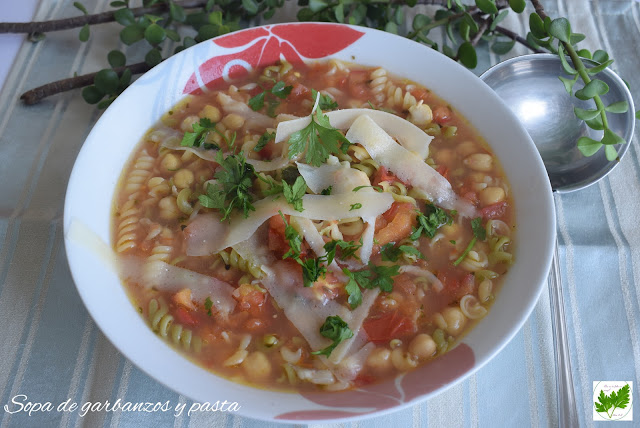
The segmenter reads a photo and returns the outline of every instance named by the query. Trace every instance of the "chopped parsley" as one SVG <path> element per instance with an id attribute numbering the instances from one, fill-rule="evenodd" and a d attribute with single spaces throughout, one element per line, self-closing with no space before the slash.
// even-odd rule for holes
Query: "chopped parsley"
<path id="1" fill-rule="evenodd" d="M 341 259 L 345 260 L 351 257 L 358 258 L 355 253 L 363 244 L 358 245 L 351 241 L 347 242 L 343 240 L 333 240 L 328 242 L 324 246 L 324 248 L 327 253 L 327 265 L 331 264 L 336 256 L 336 251 L 338 247 L 341 249 Z"/>
<path id="2" fill-rule="evenodd" d="M 214 132 L 221 136 L 227 145 L 229 150 L 232 150 L 237 136 L 236 132 L 233 133 L 230 139 L 223 133 L 216 128 L 216 124 L 207 118 L 202 118 L 197 122 L 192 125 L 193 132 L 187 132 L 185 133 L 181 142 L 181 146 L 188 147 L 201 147 L 206 150 L 213 150 L 211 149 L 219 150 L 220 146 L 214 143 L 206 142 L 207 137 L 210 132 Z"/>
<path id="3" fill-rule="evenodd" d="M 185 133 L 181 142 L 181 146 L 186 147 L 202 147 L 206 149 L 212 148 L 213 149 L 220 149 L 220 147 L 215 144 L 209 143 L 205 143 L 207 137 L 210 132 L 216 130 L 216 124 L 207 118 L 201 118 L 198 122 L 194 122 L 192 125 L 193 132 L 185 132 Z"/>
<path id="4" fill-rule="evenodd" d="M 249 107 L 256 112 L 263 109 L 266 101 L 267 105 L 267 114 L 273 118 L 275 115 L 275 110 L 281 102 L 278 99 L 285 99 L 291 92 L 294 86 L 288 85 L 288 86 L 282 81 L 278 81 L 271 89 L 265 90 L 250 99 L 248 103 Z"/>
<path id="5" fill-rule="evenodd" d="M 332 127 L 327 116 L 323 114 L 321 110 L 317 109 L 310 117 L 311 119 L 310 123 L 304 128 L 291 134 L 288 141 L 289 145 L 289 158 L 292 159 L 301 154 L 305 153 L 305 162 L 314 166 L 322 166 L 331 154 L 346 153 L 351 143 L 346 138 L 340 131 Z"/>
<path id="6" fill-rule="evenodd" d="M 285 238 L 288 242 L 290 248 L 288 252 L 283 255 L 283 259 L 292 258 L 300 263 L 301 246 L 302 242 L 302 238 L 298 232 L 289 224 L 281 211 L 278 211 L 285 225 Z"/>
<path id="7" fill-rule="evenodd" d="M 362 185 L 360 186 L 354 187 L 352 191 L 354 192 L 358 192 L 360 190 L 364 188 L 371 188 L 377 192 L 379 193 L 383 192 L 383 188 L 379 186 L 369 185 Z"/>
<path id="8" fill-rule="evenodd" d="M 333 110 L 338 108 L 338 105 L 336 101 L 332 99 L 329 95 L 327 95 L 320 93 L 320 98 L 318 108 L 324 111 L 327 110 Z M 311 98 L 314 104 L 318 96 L 318 92 L 314 89 L 311 89 Z"/>
<path id="9" fill-rule="evenodd" d="M 425 209 L 425 213 L 417 212 L 418 227 L 414 228 L 410 236 L 410 240 L 416 240 L 420 238 L 420 236 L 424 235 L 430 238 L 433 238 L 440 227 L 444 225 L 451 225 L 453 221 L 453 217 L 458 213 L 455 210 L 448 213 L 444 210 L 432 204 L 428 204 Z"/>
<path id="10" fill-rule="evenodd" d="M 322 350 L 311 352 L 314 355 L 323 355 L 328 357 L 335 348 L 343 341 L 353 337 L 353 331 L 349 328 L 348 324 L 337 315 L 327 317 L 319 331 L 321 336 L 325 337 L 333 341 L 332 344 Z"/>
<path id="11" fill-rule="evenodd" d="M 230 215 L 233 209 L 235 208 L 242 212 L 245 218 L 248 217 L 250 211 L 255 211 L 255 207 L 252 205 L 253 196 L 248 192 L 252 185 L 255 174 L 253 166 L 246 163 L 246 160 L 242 154 L 236 154 L 230 155 L 224 158 L 221 151 L 216 154 L 216 160 L 219 164 L 221 168 L 215 173 L 214 177 L 217 181 L 217 186 L 209 183 L 206 190 L 206 194 L 200 195 L 198 198 L 203 207 L 217 209 L 223 214 L 222 221 L 226 220 Z"/>
<path id="12" fill-rule="evenodd" d="M 416 247 L 408 245 L 401 245 L 396 248 L 395 243 L 391 242 L 381 247 L 382 260 L 385 261 L 397 262 L 400 257 L 403 253 L 413 255 L 419 258 L 424 259 L 423 255 Z"/>
<path id="13" fill-rule="evenodd" d="M 207 297 L 204 303 L 204 306 L 207 311 L 207 315 L 211 317 L 212 315 L 212 309 L 213 303 L 210 297 Z"/>
<path id="14" fill-rule="evenodd" d="M 257 145 L 252 149 L 256 152 L 258 152 L 262 150 L 270 141 L 275 140 L 275 132 L 271 132 L 265 131 L 259 139 Z"/>
<path id="15" fill-rule="evenodd" d="M 345 290 L 349 296 L 347 301 L 353 310 L 362 303 L 361 288 L 369 289 L 380 288 L 381 291 L 390 292 L 393 290 L 393 281 L 392 277 L 399 274 L 399 265 L 387 266 L 377 266 L 370 262 L 367 270 L 351 272 L 348 268 L 343 268 L 343 272 L 350 278 L 346 285 Z"/>
<path id="16" fill-rule="evenodd" d="M 482 217 L 478 217 L 471 220 L 471 224 L 472 230 L 474 235 L 470 242 L 458 259 L 453 262 L 453 265 L 456 266 L 460 264 L 471 250 L 477 241 L 477 240 L 484 241 L 486 238 L 486 231 L 482 224 Z"/>
<path id="17" fill-rule="evenodd" d="M 360 203 L 350 204 L 350 209 L 349 211 L 357 210 L 362 208 L 362 204 Z"/>
<path id="18" fill-rule="evenodd" d="M 309 258 L 304 261 L 297 259 L 298 263 L 302 266 L 302 270 L 303 282 L 304 287 L 311 287 L 315 281 L 317 281 L 322 274 L 323 278 L 326 275 L 327 269 L 323 262 L 326 261 L 326 257 L 324 256 L 317 258 Z"/>
<path id="19" fill-rule="evenodd" d="M 283 192 L 286 200 L 293 206 L 295 210 L 300 212 L 304 211 L 302 198 L 306 194 L 307 186 L 305 181 L 302 176 L 298 176 L 296 180 L 291 187 L 286 181 L 282 181 Z"/>
<path id="20" fill-rule="evenodd" d="M 321 195 L 331 195 L 332 190 L 332 186 L 330 184 L 330 186 L 326 188 L 321 191 Z"/>

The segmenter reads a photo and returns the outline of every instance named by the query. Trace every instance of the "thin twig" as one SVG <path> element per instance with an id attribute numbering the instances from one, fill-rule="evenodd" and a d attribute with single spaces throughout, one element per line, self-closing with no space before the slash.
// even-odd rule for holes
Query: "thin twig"
<path id="1" fill-rule="evenodd" d="M 43 99 L 50 96 L 67 91 L 84 87 L 93 84 L 97 72 L 87 74 L 64 79 L 52 82 L 32 89 L 22 94 L 20 98 L 25 104 L 30 105 L 38 103 Z M 144 62 L 141 62 L 113 69 L 120 76 L 128 67 L 133 75 L 140 74 L 148 71 L 151 67 Z"/>
<path id="2" fill-rule="evenodd" d="M 543 50 L 533 46 L 524 38 L 520 36 L 514 32 L 506 28 L 499 26 L 495 27 L 495 31 L 500 33 L 523 45 L 532 51 L 536 53 L 547 53 Z"/>
<path id="3" fill-rule="evenodd" d="M 534 7 L 536 12 L 542 19 L 544 21 L 548 16 L 544 10 L 544 9 L 539 0 L 531 0 L 531 2 Z"/>
<path id="4" fill-rule="evenodd" d="M 83 15 L 74 17 L 48 21 L 15 23 L 0 23 L 0 33 L 43 33 L 81 27 L 87 24 L 91 25 L 111 22 L 115 21 L 115 10 L 96 14 Z M 146 14 L 155 14 L 167 11 L 169 7 L 168 3 L 162 2 L 149 7 L 141 7 L 129 9 L 135 17 L 142 16 Z M 186 9 L 200 8 L 206 6 L 207 0 L 179 0 L 174 3 Z"/>
<path id="5" fill-rule="evenodd" d="M 488 28 L 489 24 L 487 20 L 483 20 L 478 30 L 478 31 L 470 41 L 471 45 L 475 47 L 480 40 L 481 38 Z"/>

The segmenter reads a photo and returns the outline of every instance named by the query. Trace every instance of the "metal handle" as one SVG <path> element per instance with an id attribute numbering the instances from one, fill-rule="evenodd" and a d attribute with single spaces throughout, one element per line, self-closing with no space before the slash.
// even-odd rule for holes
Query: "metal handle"
<path id="1" fill-rule="evenodd" d="M 556 366 L 556 379 L 557 395 L 558 417 L 559 427 L 573 428 L 578 426 L 578 418 L 573 383 L 566 328 L 561 278 L 558 262 L 558 245 L 556 240 L 556 243 L 549 277 L 550 297 L 554 350 Z"/>

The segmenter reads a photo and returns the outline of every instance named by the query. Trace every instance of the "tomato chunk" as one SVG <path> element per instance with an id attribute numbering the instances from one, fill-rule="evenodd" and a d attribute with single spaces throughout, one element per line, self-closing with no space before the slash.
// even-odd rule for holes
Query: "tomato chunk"
<path id="1" fill-rule="evenodd" d="M 416 327 L 410 318 L 402 315 L 397 311 L 393 311 L 376 318 L 366 320 L 363 324 L 363 326 L 370 340 L 377 344 L 385 343 L 393 339 L 401 337 L 415 331 Z"/>
<path id="2" fill-rule="evenodd" d="M 193 327 L 198 323 L 196 318 L 191 311 L 182 306 L 178 306 L 173 312 L 173 314 L 177 322 L 180 324 Z"/>
<path id="3" fill-rule="evenodd" d="M 502 217 L 505 213 L 507 206 L 507 201 L 503 201 L 492 205 L 487 206 L 481 209 L 481 214 L 484 219 L 496 219 Z"/>

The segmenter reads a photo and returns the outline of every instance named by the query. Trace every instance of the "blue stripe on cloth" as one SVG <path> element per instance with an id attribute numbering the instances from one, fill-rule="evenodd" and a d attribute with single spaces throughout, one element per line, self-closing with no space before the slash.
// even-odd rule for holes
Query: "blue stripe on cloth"
<path id="1" fill-rule="evenodd" d="M 477 373 L 479 422 L 479 426 L 532 426 L 529 415 L 529 407 L 516 409 L 510 403 L 520 402 L 522 398 L 528 396 L 526 367 L 523 356 L 524 342 L 523 332 L 521 330 L 508 345 L 492 360 L 481 370 Z"/>

